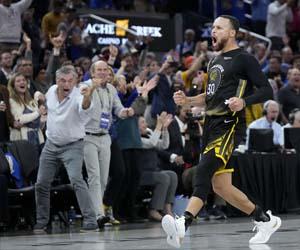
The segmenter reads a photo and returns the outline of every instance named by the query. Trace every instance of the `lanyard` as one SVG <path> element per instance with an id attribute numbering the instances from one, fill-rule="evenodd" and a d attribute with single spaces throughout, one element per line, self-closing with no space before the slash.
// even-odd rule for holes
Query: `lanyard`
<path id="1" fill-rule="evenodd" d="M 104 107 L 104 104 L 100 94 L 99 91 L 101 91 L 101 89 L 104 90 L 104 88 L 100 88 L 102 87 L 95 89 L 98 91 L 96 91 L 100 101 L 101 107 L 102 111 Z M 107 90 L 108 97 L 109 107 L 108 105 L 108 110 L 109 112 L 112 105 L 111 104 L 112 101 L 110 97 L 110 93 L 108 88 L 105 88 L 106 92 Z"/>

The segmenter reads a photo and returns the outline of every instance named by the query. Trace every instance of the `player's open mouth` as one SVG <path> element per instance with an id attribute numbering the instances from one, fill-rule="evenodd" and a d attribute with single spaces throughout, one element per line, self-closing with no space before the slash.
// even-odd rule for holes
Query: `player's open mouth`
<path id="1" fill-rule="evenodd" d="M 212 37 L 212 44 L 215 45 L 217 41 L 216 37 Z"/>

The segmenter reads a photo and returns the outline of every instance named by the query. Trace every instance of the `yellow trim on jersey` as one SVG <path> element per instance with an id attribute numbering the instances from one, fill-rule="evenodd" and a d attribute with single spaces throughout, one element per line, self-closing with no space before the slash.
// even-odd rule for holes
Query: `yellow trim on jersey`
<path id="1" fill-rule="evenodd" d="M 247 82 L 247 80 L 243 80 L 241 79 L 239 83 L 239 87 L 238 85 L 236 96 L 239 98 L 241 98 L 243 95 L 244 94 Z M 237 112 L 233 112 L 232 116 L 234 116 L 236 113 Z"/>
<path id="2" fill-rule="evenodd" d="M 214 174 L 215 175 L 217 175 L 225 173 L 233 173 L 234 171 L 234 169 L 232 168 L 228 169 L 225 169 L 216 171 Z"/>

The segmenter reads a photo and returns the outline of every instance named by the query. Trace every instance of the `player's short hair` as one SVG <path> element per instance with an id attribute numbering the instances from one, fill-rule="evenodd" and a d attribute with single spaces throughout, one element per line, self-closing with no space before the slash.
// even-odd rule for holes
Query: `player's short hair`
<path id="1" fill-rule="evenodd" d="M 236 32 L 236 34 L 238 33 L 240 26 L 239 20 L 235 17 L 230 15 L 222 15 L 218 16 L 229 20 L 230 23 L 232 27 Z"/>

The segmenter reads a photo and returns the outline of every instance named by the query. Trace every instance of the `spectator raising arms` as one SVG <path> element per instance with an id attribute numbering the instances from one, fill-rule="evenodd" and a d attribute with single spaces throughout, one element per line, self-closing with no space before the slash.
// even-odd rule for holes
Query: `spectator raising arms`
<path id="1" fill-rule="evenodd" d="M 24 11 L 31 5 L 32 0 L 22 0 L 16 3 L 11 4 L 12 0 L 2 0 L 2 2 L 0 5 L 0 47 L 2 50 L 9 49 L 18 49 L 20 42 L 22 25 L 21 22 L 21 16 Z"/>

